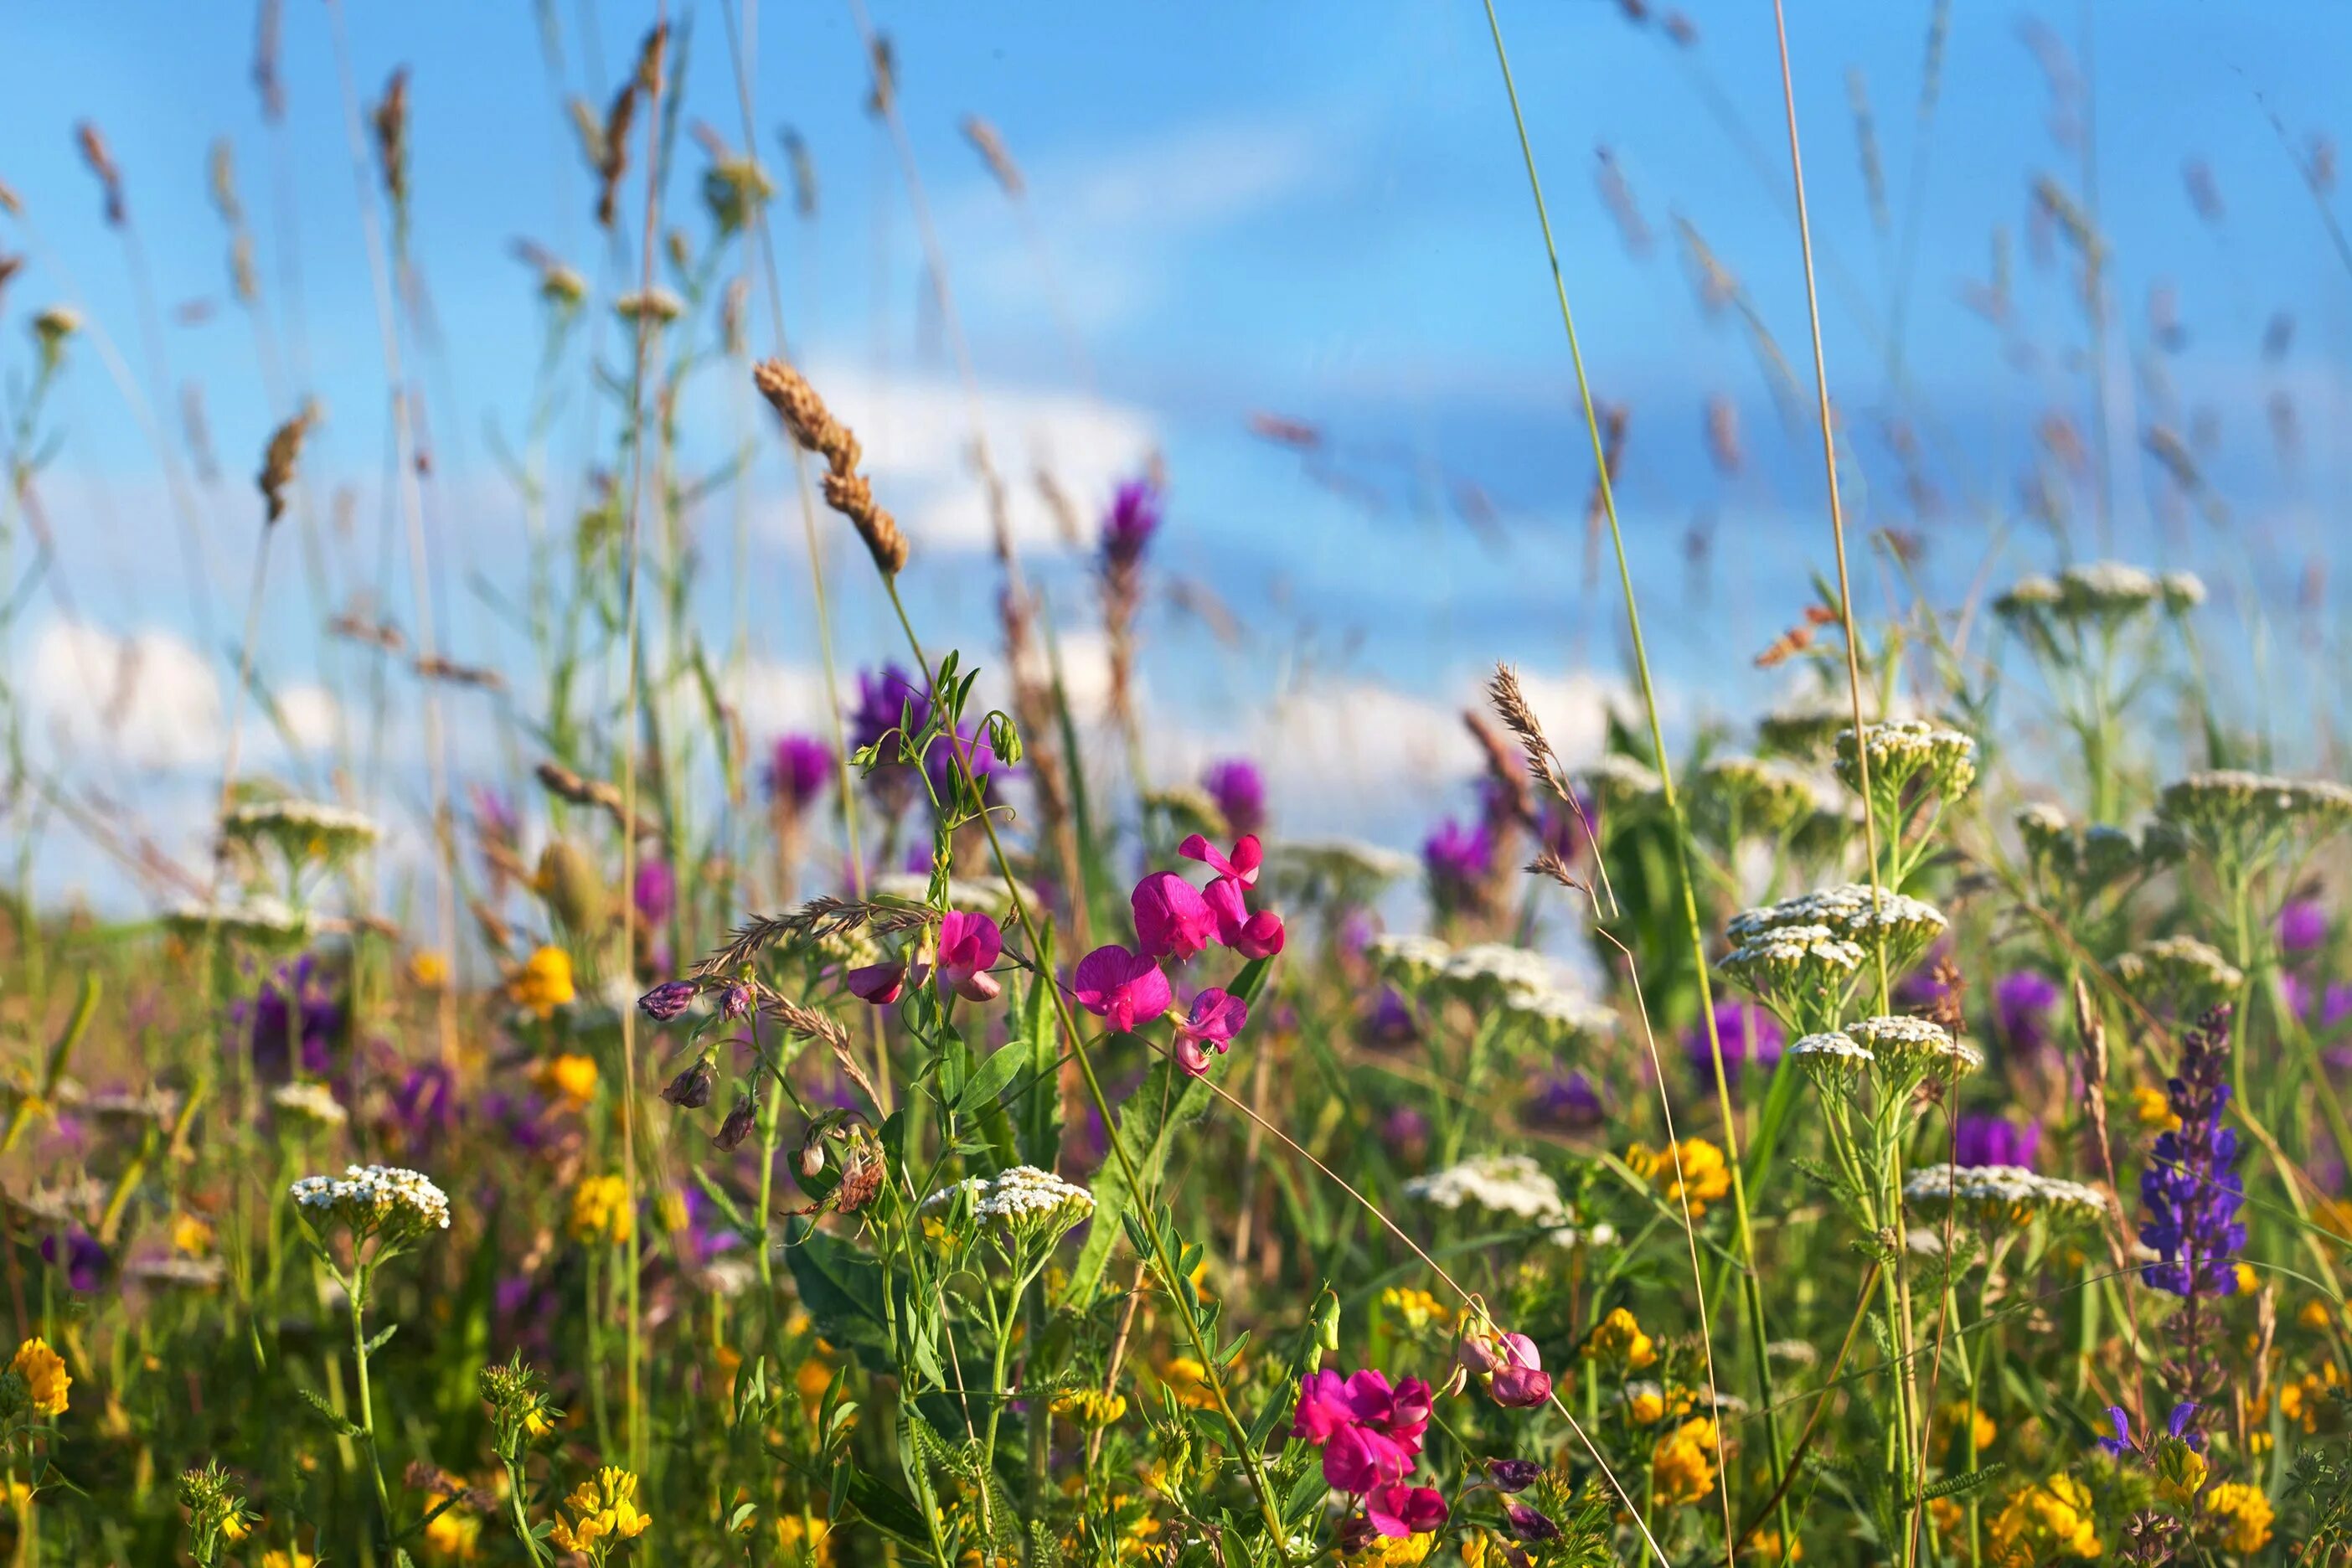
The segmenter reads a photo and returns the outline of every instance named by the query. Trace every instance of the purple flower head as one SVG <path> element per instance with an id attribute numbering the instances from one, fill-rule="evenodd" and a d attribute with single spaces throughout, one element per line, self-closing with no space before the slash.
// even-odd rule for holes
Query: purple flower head
<path id="1" fill-rule="evenodd" d="M 2040 1123 L 2029 1121 L 2020 1124 L 2005 1117 L 1965 1114 L 1958 1117 L 1954 1131 L 1954 1163 L 1963 1167 L 2002 1165 L 2034 1169 L 2042 1135 Z"/>
<path id="2" fill-rule="evenodd" d="M 332 973 L 316 955 L 307 954 L 279 967 L 263 982 L 250 1004 L 242 1010 L 249 1021 L 249 1047 L 257 1078 L 270 1083 L 286 1082 L 297 1064 L 307 1076 L 324 1077 L 331 1071 L 332 1050 L 343 1032 L 344 1014 Z"/>
<path id="3" fill-rule="evenodd" d="M 670 1022 L 682 1016 L 691 1005 L 697 989 L 690 982 L 672 980 L 658 984 L 639 998 L 638 1006 L 647 1017 L 656 1022 Z"/>
<path id="4" fill-rule="evenodd" d="M 1391 1110 L 1381 1122 L 1381 1138 L 1395 1154 L 1404 1158 L 1416 1158 L 1425 1148 L 1430 1131 L 1430 1123 L 1425 1114 L 1411 1105 L 1401 1105 Z"/>
<path id="5" fill-rule="evenodd" d="M 1255 764 L 1244 759 L 1230 759 L 1213 763 L 1202 775 L 1202 786 L 1215 802 L 1232 836 L 1241 837 L 1259 834 L 1265 821 L 1265 785 Z"/>
<path id="6" fill-rule="evenodd" d="M 1494 841 L 1483 822 L 1467 826 L 1449 816 L 1423 842 L 1422 858 L 1432 900 L 1440 911 L 1450 913 L 1475 904 L 1485 886 L 1493 859 Z"/>
<path id="7" fill-rule="evenodd" d="M 2236 1290 L 2236 1277 L 2231 1256 L 2244 1245 L 2245 1228 L 2236 1218 L 2243 1201 L 2242 1181 L 2235 1169 L 2239 1150 L 2235 1132 L 2221 1122 L 2231 1091 L 2228 1081 L 2229 1008 L 2215 1007 L 2183 1036 L 2179 1072 L 2168 1085 L 2168 1100 L 2181 1125 L 2158 1136 L 2141 1180 L 2141 1197 L 2149 1213 L 2139 1237 L 2162 1258 L 2147 1269 L 2147 1279 L 2155 1289 L 2183 1297 L 2224 1296 Z"/>
<path id="8" fill-rule="evenodd" d="M 1514 1494 L 1524 1490 L 1542 1476 L 1545 1467 L 1540 1461 L 1527 1459 L 1488 1458 L 1484 1462 L 1489 1479 L 1497 1490 L 1508 1494 Z"/>
<path id="9" fill-rule="evenodd" d="M 1596 1127 L 1606 1118 L 1601 1100 L 1587 1073 L 1576 1068 L 1563 1077 L 1548 1077 L 1541 1080 L 1528 1100 L 1528 1111 L 1532 1121 L 1578 1130 Z"/>
<path id="10" fill-rule="evenodd" d="M 887 662 L 880 670 L 860 670 L 857 676 L 857 695 L 848 721 L 850 748 L 855 752 L 879 743 L 885 735 L 901 727 L 902 713 L 908 718 L 908 733 L 920 730 L 928 715 L 928 700 L 901 666 Z M 896 761 L 895 749 L 885 761 Z"/>
<path id="11" fill-rule="evenodd" d="M 1162 503 L 1157 486 L 1146 478 L 1123 482 L 1116 491 L 1111 507 L 1104 518 L 1100 540 L 1101 560 L 1107 572 L 1133 571 L 1162 522 Z"/>
<path id="12" fill-rule="evenodd" d="M 68 1289 L 78 1293 L 89 1293 L 99 1288 L 110 1261 L 108 1252 L 89 1233 L 79 1225 L 73 1225 L 63 1234 L 45 1237 L 40 1247 L 40 1257 L 52 1267 L 62 1266 Z"/>
<path id="13" fill-rule="evenodd" d="M 668 920 L 677 904 L 677 879 L 667 860 L 649 858 L 637 867 L 633 886 L 633 902 L 641 921 L 648 927 L 661 925 Z"/>
<path id="14" fill-rule="evenodd" d="M 1418 1027 L 1408 1005 L 1402 994 L 1392 987 L 1383 985 L 1360 1020 L 1360 1034 L 1367 1044 L 1378 1047 L 1399 1047 L 1410 1044 L 1418 1037 Z"/>
<path id="15" fill-rule="evenodd" d="M 2033 970 L 2021 970 L 2000 977 L 1993 987 L 1996 1032 L 2006 1048 L 2017 1057 L 2029 1059 L 2042 1054 L 2050 1043 L 2050 1015 L 2060 1001 L 2061 992 L 2055 982 Z"/>
<path id="16" fill-rule="evenodd" d="M 1763 1069 L 1779 1065 L 1786 1037 L 1777 1019 L 1760 1005 L 1729 997 L 1717 1001 L 1713 1010 L 1717 1037 L 1720 1045 L 1727 1080 L 1735 1089 L 1739 1084 L 1744 1068 L 1751 1061 Z M 1713 1065 L 1707 1032 L 1702 1026 L 1686 1030 L 1683 1042 L 1694 1074 L 1704 1085 L 1712 1086 Z"/>
<path id="17" fill-rule="evenodd" d="M 804 811 L 821 797 L 835 769 L 831 749 L 822 741 L 807 734 L 784 734 L 775 742 L 766 780 L 772 797 L 795 813 Z"/>
<path id="18" fill-rule="evenodd" d="M 489 785 L 477 783 L 469 786 L 469 795 L 479 831 L 486 837 L 508 843 L 517 842 L 520 834 L 520 817 L 506 794 Z"/>
<path id="19" fill-rule="evenodd" d="M 2275 922 L 2276 939 L 2282 952 L 2301 953 L 2319 948 L 2326 942 L 2329 928 L 2328 914 L 2325 905 L 2315 899 L 2290 900 L 2280 910 Z"/>
<path id="20" fill-rule="evenodd" d="M 401 1135 L 403 1151 L 413 1157 L 433 1148 L 440 1138 L 454 1129 L 458 1120 L 454 1075 L 446 1064 L 435 1061 L 417 1064 L 410 1068 L 392 1095 L 394 1125 Z"/>

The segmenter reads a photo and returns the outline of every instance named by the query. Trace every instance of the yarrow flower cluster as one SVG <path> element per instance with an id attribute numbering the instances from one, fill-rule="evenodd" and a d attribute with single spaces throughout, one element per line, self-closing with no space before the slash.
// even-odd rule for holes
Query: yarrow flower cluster
<path id="1" fill-rule="evenodd" d="M 1924 1081 L 1948 1082 L 1979 1069 L 1984 1061 L 1981 1050 L 1933 1021 L 1922 1017 L 1881 1016 L 1865 1018 L 1845 1026 L 1843 1034 L 1870 1053 L 1876 1071 L 1893 1091 L 1902 1092 Z"/>
<path id="2" fill-rule="evenodd" d="M 1948 1205 L 1986 1229 L 2023 1226 L 2042 1216 L 2063 1224 L 2095 1225 L 2106 1215 L 2105 1200 L 2097 1190 L 2080 1184 L 2045 1176 L 2015 1165 L 1967 1166 L 1938 1163 L 1919 1168 L 1907 1176 L 1904 1191 L 1906 1203 L 1936 1212 Z"/>
<path id="3" fill-rule="evenodd" d="M 290 862 L 332 861 L 375 842 L 382 837 L 382 828 L 368 816 L 333 805 L 294 799 L 281 799 L 249 803 L 233 807 L 222 816 L 222 831 L 226 837 L 243 843 L 268 842 Z"/>
<path id="4" fill-rule="evenodd" d="M 1837 775 L 1851 788 L 1860 791 L 1862 764 L 1866 761 L 1873 804 L 1891 813 L 1916 792 L 1923 792 L 1948 803 L 1970 789 L 1978 774 L 1976 742 L 1965 733 L 1919 720 L 1899 720 L 1866 724 L 1860 747 L 1851 728 L 1842 731 L 1836 740 Z"/>
<path id="5" fill-rule="evenodd" d="M 409 1239 L 436 1229 L 448 1229 L 452 1214 L 446 1194 L 430 1179 L 413 1170 L 396 1166 L 352 1164 L 341 1179 L 321 1175 L 306 1176 L 292 1184 L 290 1193 L 299 1207 L 312 1223 L 331 1222 L 348 1230 L 356 1239 L 375 1237 L 389 1240 Z"/>
<path id="6" fill-rule="evenodd" d="M 2155 868 L 2177 858 L 2180 841 L 2176 832 L 2152 824 L 2144 833 L 2106 824 L 2074 824 L 2061 808 L 2043 802 L 2021 808 L 2013 819 L 2029 858 L 2037 871 L 2078 896 L 2086 897 L 2112 886 L 2134 873 Z"/>
<path id="7" fill-rule="evenodd" d="M 1048 1238 L 1058 1236 L 1091 1215 L 1095 1204 L 1091 1193 L 1053 1173 L 1020 1164 L 992 1177 L 972 1176 L 928 1195 L 919 1206 L 923 1213 L 943 1214 L 964 1203 L 971 1216 L 1017 1235 L 1041 1234 Z"/>
<path id="8" fill-rule="evenodd" d="M 1718 837 L 1776 837 L 1794 827 L 1826 805 L 1822 785 L 1811 775 L 1782 760 L 1728 754 L 1711 758 L 1698 769 L 1694 781 L 1693 805 L 1696 817 Z"/>
<path id="9" fill-rule="evenodd" d="M 2252 870 L 2298 837 L 2315 843 L 2352 826 L 2352 788 L 2328 780 L 2300 780 L 2239 770 L 2212 770 L 2193 773 L 2166 785 L 2158 796 L 2158 821 L 2230 868 Z"/>
<path id="10" fill-rule="evenodd" d="M 326 1127 L 343 1125 L 348 1120 L 348 1111 L 324 1085 L 303 1081 L 281 1084 L 270 1092 L 272 1103 L 281 1112 Z"/>
<path id="11" fill-rule="evenodd" d="M 1467 1160 L 1405 1183 L 1405 1194 L 1447 1211 L 1459 1210 L 1466 1205 L 1545 1225 L 1568 1223 L 1570 1216 L 1556 1181 L 1528 1155 L 1494 1154 Z"/>
<path id="12" fill-rule="evenodd" d="M 2184 933 L 2152 940 L 2117 958 L 2113 968 L 2119 983 L 2145 1002 L 2192 1014 L 2236 992 L 2243 983 L 2243 973 L 2210 944 Z"/>

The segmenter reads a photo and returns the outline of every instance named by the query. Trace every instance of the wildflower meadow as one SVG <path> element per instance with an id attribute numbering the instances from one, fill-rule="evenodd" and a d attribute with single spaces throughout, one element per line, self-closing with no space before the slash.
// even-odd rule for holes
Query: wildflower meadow
<path id="1" fill-rule="evenodd" d="M 1391 174 L 1496 206 L 1495 287 L 1520 300 L 1551 480 L 1476 500 L 1477 438 L 1436 420 L 1378 452 L 1317 412 L 1221 411 L 1222 446 L 1115 440 L 1118 319 L 1053 215 L 1057 165 L 1016 161 L 1030 57 L 1110 126 L 1190 45 L 901 5 L 261 3 L 153 18 L 173 38 L 27 32 L 16 71 L 152 99 L 119 138 L 96 116 L 0 108 L 0 692 L 7 890 L 0 916 L 1 1547 L 13 1563 L 401 1568 L 448 1563 L 1193 1568 L 2352 1563 L 2352 797 L 2341 740 L 2340 500 L 2315 457 L 2296 535 L 2220 421 L 2324 437 L 2341 377 L 2198 379 L 2190 330 L 2286 346 L 2272 259 L 2303 257 L 2313 338 L 2337 337 L 2347 283 L 2330 142 L 2263 92 L 2276 41 L 2250 15 L 2231 104 L 2116 110 L 2098 61 L 2151 47 L 2120 0 L 2017 23 L 1925 0 L 1867 74 L 1842 53 L 1864 8 L 1435 0 L 1323 18 L 1386 37 L 1476 131 L 1443 178 L 1402 151 Z M 2049 99 L 2017 275 L 2006 226 L 1962 302 L 2012 380 L 1955 391 L 1937 353 L 1905 354 L 1905 309 L 1983 263 L 1912 238 L 1913 210 L 1981 176 L 1944 89 Z M 2118 306 L 2141 249 L 2185 249 L 2097 152 L 2101 111 L 2147 144 L 2209 128 L 2287 188 L 2300 226 L 2248 233 L 2201 163 L 2167 209 L 2214 258 L 2210 311 Z M 1653 255 L 1637 154 L 1560 147 L 1545 129 L 1622 48 L 1692 91 L 1707 178 L 1646 196 L 1681 247 L 1633 293 L 1595 280 Z M 1705 401 L 1706 456 L 1643 458 L 1653 318 L 1686 309 L 1720 338 L 1759 416 Z M 1265 141 L 1138 175 L 1090 221 L 1154 235 L 1280 169 Z M 1474 265 L 1441 232 L 1339 256 L 1280 310 L 1379 316 L 1424 268 Z M 1433 707 L 1451 770 L 1409 766 L 1395 695 L 1321 673 L 1360 656 L 1458 673 Z M 1053 447 L 997 418 L 989 360 L 1034 350 L 1069 389 Z M 1756 196 L 1757 255 L 1714 249 L 1691 215 L 1729 177 Z M 1253 467 L 1210 502 L 1189 475 L 1237 447 Z M 467 178 L 518 155 L 543 171 L 528 190 Z M 1333 593 L 1284 552 L 1311 525 Z M 1201 26 L 1294 37 L 1270 9 Z M 1684 537 L 1696 474 L 1724 519 Z M 1251 334 L 1203 306 L 1202 353 Z M 936 396 L 875 397 L 913 362 Z M 1171 371 L 1169 405 L 1225 398 Z"/>

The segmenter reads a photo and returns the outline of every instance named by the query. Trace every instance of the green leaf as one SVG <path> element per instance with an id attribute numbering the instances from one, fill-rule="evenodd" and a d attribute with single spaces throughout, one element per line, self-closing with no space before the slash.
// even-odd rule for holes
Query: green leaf
<path id="1" fill-rule="evenodd" d="M 333 1429 L 342 1437 L 354 1438 L 363 1436 L 362 1429 L 336 1412 L 324 1397 L 308 1387 L 297 1387 L 297 1394 Z"/>
<path id="2" fill-rule="evenodd" d="M 822 1336 L 834 1344 L 851 1350 L 870 1370 L 893 1372 L 884 1295 L 886 1275 L 877 1260 L 849 1243 L 796 1222 L 797 1237 L 788 1232 L 785 1256 L 802 1301 Z"/>
<path id="3" fill-rule="evenodd" d="M 388 1325 L 366 1342 L 364 1348 L 365 1354 L 371 1358 L 394 1338 L 401 1325 L 396 1321 Z"/>
<path id="4" fill-rule="evenodd" d="M 958 1102 L 960 1106 L 976 1109 L 994 1101 L 1026 1063 L 1026 1053 L 1018 1043 L 1009 1043 L 984 1058 L 965 1083 Z"/>

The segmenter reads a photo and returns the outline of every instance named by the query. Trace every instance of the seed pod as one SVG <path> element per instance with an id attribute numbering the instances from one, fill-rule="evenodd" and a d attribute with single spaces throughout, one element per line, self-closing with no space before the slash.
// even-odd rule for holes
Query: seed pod
<path id="1" fill-rule="evenodd" d="M 821 1142 L 811 1142 L 803 1147 L 797 1155 L 797 1167 L 802 1178 L 814 1178 L 822 1173 L 826 1163 L 824 1150 Z"/>
<path id="2" fill-rule="evenodd" d="M 662 1091 L 662 1098 L 681 1109 L 701 1109 L 710 1102 L 715 1084 L 715 1068 L 709 1057 L 701 1057 L 676 1077 Z"/>
<path id="3" fill-rule="evenodd" d="M 566 928 L 576 932 L 589 932 L 602 924 L 608 900 L 599 871 L 590 858 L 565 839 L 550 842 L 541 858 L 536 880 L 538 889 L 550 912 Z"/>
<path id="4" fill-rule="evenodd" d="M 721 1151 L 731 1152 L 740 1146 L 753 1130 L 756 1119 L 754 1101 L 749 1094 L 741 1094 L 713 1141 Z"/>

